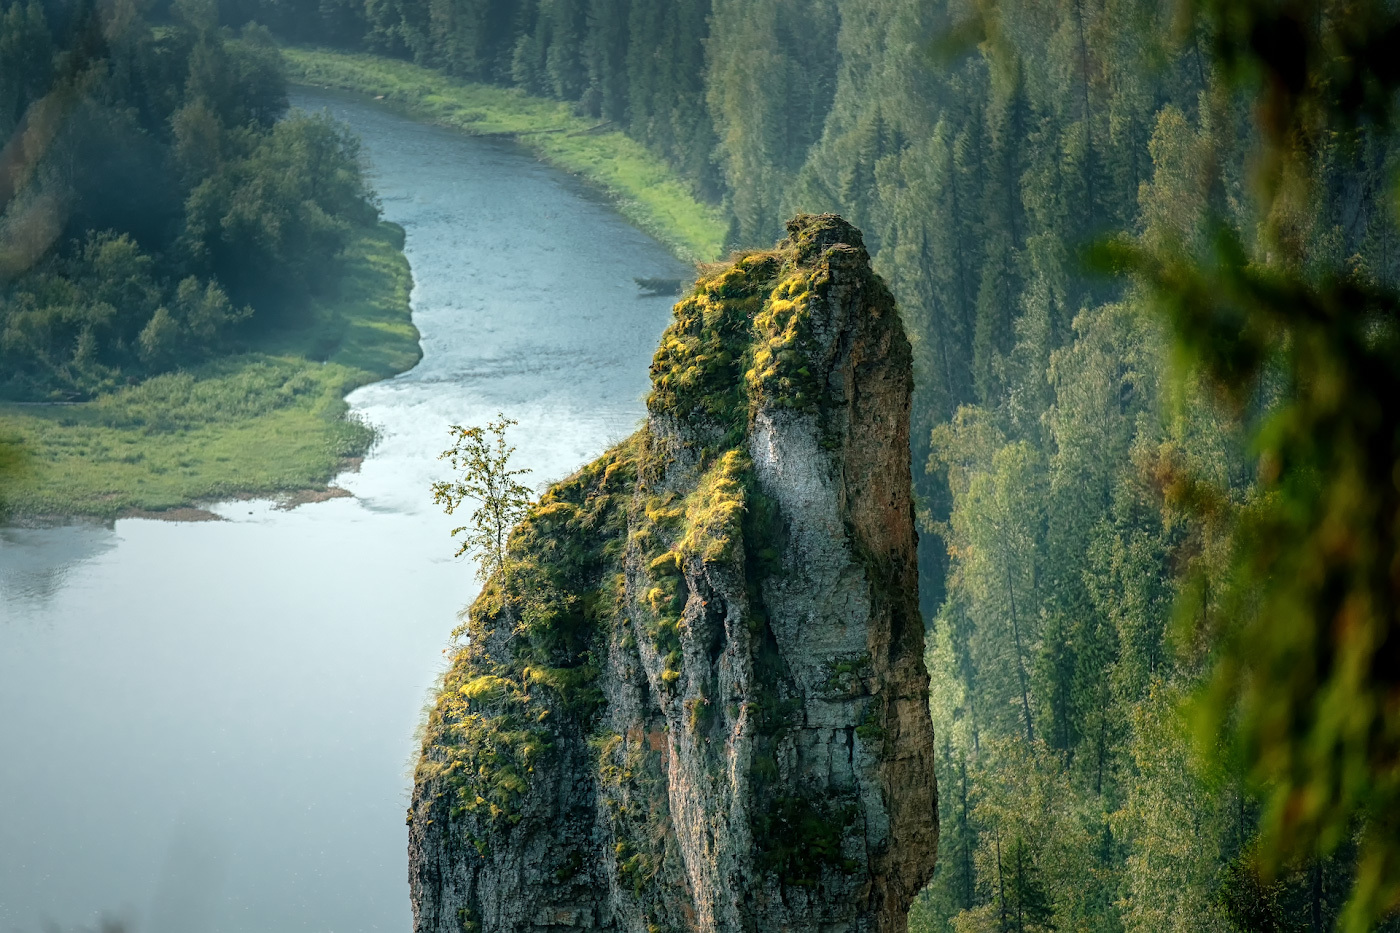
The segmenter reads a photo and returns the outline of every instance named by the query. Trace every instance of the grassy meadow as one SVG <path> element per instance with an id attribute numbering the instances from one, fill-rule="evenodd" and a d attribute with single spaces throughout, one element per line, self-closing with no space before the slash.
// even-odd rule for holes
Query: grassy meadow
<path id="1" fill-rule="evenodd" d="M 550 164 L 572 173 L 604 192 L 628 220 L 655 237 L 685 261 L 710 262 L 720 256 L 727 225 L 719 208 L 698 201 L 664 161 L 621 132 L 597 126 L 596 121 L 577 116 L 569 104 L 530 96 L 517 90 L 464 82 L 410 63 L 368 54 L 291 47 L 283 50 L 290 78 L 297 83 L 346 90 L 390 101 L 412 117 L 478 135 L 510 135 Z"/>
<path id="2" fill-rule="evenodd" d="M 365 452 L 374 437 L 371 428 L 346 417 L 345 394 L 356 387 L 410 369 L 422 355 L 409 311 L 410 269 L 402 251 L 403 233 L 396 225 L 383 223 L 351 244 L 340 297 L 317 302 L 298 326 L 267 336 L 243 353 L 156 377 L 85 403 L 57 405 L 0 404 L 0 442 L 17 443 L 24 456 L 5 488 L 6 506 L 19 518 L 86 516 L 108 519 L 133 512 L 161 512 L 220 497 L 290 493 L 320 488 L 352 458 Z"/>

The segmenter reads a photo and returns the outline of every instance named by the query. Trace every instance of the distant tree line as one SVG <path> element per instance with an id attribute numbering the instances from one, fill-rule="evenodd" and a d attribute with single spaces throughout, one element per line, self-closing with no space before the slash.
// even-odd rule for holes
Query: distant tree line
<path id="1" fill-rule="evenodd" d="M 287 98 L 280 56 L 264 30 L 250 26 L 236 42 L 221 36 L 213 6 L 182 2 L 166 12 L 168 22 L 152 27 L 133 4 L 12 0 L 0 3 L 0 329 L 0 394 L 17 398 L 79 398 L 229 349 L 239 338 L 294 315 L 308 296 L 334 287 L 340 255 L 354 227 L 375 221 L 378 212 L 358 166 L 358 141 L 325 117 L 285 119 Z"/>
<path id="2" fill-rule="evenodd" d="M 837 210 L 861 227 L 900 303 L 916 349 L 915 453 L 940 764 L 942 836 L 939 871 L 910 919 L 915 931 L 1320 931 L 1334 927 L 1350 897 L 1349 930 L 1395 929 L 1400 897 L 1399 593 L 1394 588 L 1395 371 L 1399 259 L 1392 124 L 1398 20 L 1385 2 L 1074 0 L 234 0 L 221 9 L 231 25 L 255 18 L 294 38 L 380 50 L 458 75 L 566 100 L 648 144 L 732 217 L 731 247 L 767 244 L 795 210 Z"/>

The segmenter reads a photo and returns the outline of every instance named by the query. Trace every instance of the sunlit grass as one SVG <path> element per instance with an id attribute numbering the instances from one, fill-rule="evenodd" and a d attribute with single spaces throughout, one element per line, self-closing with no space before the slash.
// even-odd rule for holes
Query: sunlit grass
<path id="1" fill-rule="evenodd" d="M 402 252 L 402 230 L 384 223 L 351 244 L 340 297 L 318 303 L 301 327 L 265 339 L 247 352 L 156 378 L 87 403 L 43 406 L 0 405 L 0 440 L 19 441 L 24 454 L 20 475 L 11 479 L 3 493 L 7 504 L 20 516 L 81 515 L 112 517 L 132 509 L 162 510 L 220 497 L 301 490 L 324 485 L 348 458 L 364 453 L 373 436 L 369 427 L 346 418 L 345 392 L 412 367 L 420 357 L 418 334 L 409 317 L 410 270 Z"/>
<path id="2" fill-rule="evenodd" d="M 712 261 L 720 255 L 727 227 L 720 208 L 699 202 L 660 158 L 621 132 L 598 126 L 594 120 L 577 116 L 568 104 L 530 96 L 517 90 L 463 82 L 406 62 L 371 55 L 302 48 L 283 49 L 292 80 L 305 84 L 343 89 L 391 101 L 413 117 L 476 134 L 510 134 L 553 165 L 577 175 L 603 191 L 627 219 L 662 242 L 685 261 Z"/>

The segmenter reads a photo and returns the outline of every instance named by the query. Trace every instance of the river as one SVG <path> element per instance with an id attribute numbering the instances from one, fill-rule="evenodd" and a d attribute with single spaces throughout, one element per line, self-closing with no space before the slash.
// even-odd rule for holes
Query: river
<path id="1" fill-rule="evenodd" d="M 105 920 L 141 933 L 408 931 L 405 815 L 417 728 L 458 612 L 476 592 L 471 565 L 451 557 L 450 520 L 435 511 L 428 492 L 451 423 L 482 424 L 501 411 L 516 419 L 517 458 L 539 482 L 560 477 L 633 431 L 642 414 L 649 358 L 668 317 L 669 299 L 638 297 L 633 277 L 679 277 L 685 268 L 578 184 L 511 144 L 417 124 L 371 102 L 303 89 L 292 100 L 302 109 L 328 109 L 360 135 L 386 218 L 404 225 L 414 277 L 413 307 L 426 355 L 411 373 L 357 390 L 349 400 L 382 437 L 359 471 L 336 481 L 355 495 L 282 512 L 266 501 L 215 504 L 224 521 L 185 524 L 138 520 L 43 529 L 0 529 L 0 933 L 95 929 Z"/>

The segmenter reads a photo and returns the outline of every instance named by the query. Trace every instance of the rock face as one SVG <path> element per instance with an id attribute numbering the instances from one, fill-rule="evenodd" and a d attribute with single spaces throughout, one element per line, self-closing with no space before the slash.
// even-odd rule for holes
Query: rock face
<path id="1" fill-rule="evenodd" d="M 912 356 L 891 295 L 871 269 L 859 232 L 836 216 L 803 216 L 790 222 L 788 240 L 708 272 L 679 304 L 653 363 L 648 422 L 635 436 L 550 490 L 512 536 L 509 561 L 469 610 L 469 644 L 457 653 L 427 726 L 410 813 L 410 885 L 417 933 L 531 931 L 568 927 L 647 933 L 666 931 L 902 933 L 910 901 L 932 874 L 937 838 L 934 753 L 917 586 L 908 440 Z"/>

